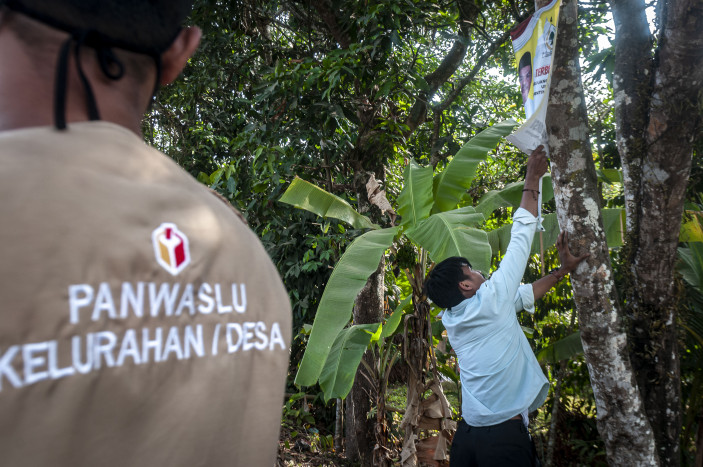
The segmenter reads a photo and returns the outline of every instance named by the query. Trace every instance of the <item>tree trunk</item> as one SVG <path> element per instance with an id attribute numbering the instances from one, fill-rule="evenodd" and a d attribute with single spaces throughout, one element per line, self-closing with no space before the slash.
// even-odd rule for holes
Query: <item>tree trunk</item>
<path id="1" fill-rule="evenodd" d="M 640 205 L 639 190 L 635 188 L 641 177 L 641 165 L 646 152 L 646 144 L 643 130 L 646 126 L 651 95 L 651 86 L 653 65 L 652 42 L 644 7 L 644 0 L 619 0 L 611 2 L 616 29 L 615 50 L 615 66 L 613 80 L 613 89 L 615 105 L 616 129 L 616 142 L 622 164 L 626 211 L 627 231 L 636 232 L 637 213 Z"/>
<path id="2" fill-rule="evenodd" d="M 553 467 L 554 448 L 556 444 L 557 434 L 556 428 L 558 418 L 559 418 L 561 390 L 562 385 L 567 368 L 566 361 L 562 361 L 557 368 L 555 365 L 553 369 L 553 374 L 556 374 L 556 385 L 553 394 L 554 401 L 551 416 L 546 455 L 544 461 L 544 467 Z"/>
<path id="3" fill-rule="evenodd" d="M 343 452 L 343 437 L 344 415 L 344 404 L 342 399 L 338 398 L 336 400 L 335 420 L 335 424 L 334 445 L 335 452 L 339 453 Z"/>
<path id="4" fill-rule="evenodd" d="M 628 224 L 628 243 L 625 249 L 628 265 L 626 295 L 630 320 L 631 357 L 650 423 L 654 427 L 658 453 L 663 465 L 675 466 L 680 464 L 681 401 L 677 312 L 679 290 L 673 280 L 680 226 L 695 139 L 699 138 L 701 126 L 700 94 L 703 77 L 703 6 L 700 1 L 690 0 L 664 3 L 661 16 L 662 31 L 656 62 L 652 60 L 651 44 L 642 0 L 613 1 L 613 9 L 616 27 L 616 61 L 614 79 L 618 147 L 622 160 Z"/>
<path id="5" fill-rule="evenodd" d="M 554 190 L 560 227 L 570 233 L 570 248 L 576 255 L 588 251 L 592 255 L 574 272 L 572 280 L 585 356 L 597 405 L 598 429 L 605 443 L 610 465 L 658 465 L 653 432 L 647 419 L 629 359 L 626 334 L 622 328 L 622 319 L 600 212 L 596 173 L 589 140 L 585 99 L 580 79 L 577 9 L 576 0 L 564 0 L 560 13 L 557 44 L 553 61 L 547 124 Z"/>
<path id="6" fill-rule="evenodd" d="M 362 466 L 373 466 L 373 456 L 375 424 L 373 418 L 369 419 L 368 415 L 371 409 L 371 397 L 376 391 L 373 382 L 374 375 L 363 376 L 361 372 L 368 373 L 362 364 L 358 369 L 351 391 L 346 401 L 346 415 L 345 419 L 346 431 L 346 447 L 347 457 L 354 460 L 359 460 Z M 384 301 L 384 270 L 385 262 L 383 257 L 378 268 L 370 278 L 357 297 L 353 314 L 354 324 L 378 323 L 382 321 Z M 368 350 L 363 357 L 370 367 L 374 368 L 374 354 Z"/>
<path id="7" fill-rule="evenodd" d="M 369 393 L 369 383 L 361 374 L 364 369 L 363 365 L 358 368 L 352 388 L 345 402 L 345 454 L 350 460 L 357 461 L 363 466 L 373 466 L 373 434 L 374 420 L 366 418 L 371 408 Z M 372 366 L 372 361 L 367 352 L 363 358 Z"/>
<path id="8" fill-rule="evenodd" d="M 413 286 L 413 299 L 414 313 L 405 319 L 403 358 L 408 363 L 408 388 L 405 414 L 401 424 L 404 435 L 403 448 L 401 454 L 401 463 L 402 467 L 408 467 L 417 465 L 416 441 L 418 441 L 420 419 L 422 415 L 421 410 L 421 402 L 426 380 L 425 369 L 427 365 L 427 359 L 429 347 L 429 319 L 430 305 L 422 294 L 420 287 Z M 411 277 L 411 282 L 417 282 L 417 278 L 424 277 L 416 264 L 414 273 Z"/>
<path id="9" fill-rule="evenodd" d="M 387 390 L 387 382 L 384 375 L 379 375 L 377 382 L 378 386 L 376 402 L 376 421 L 374 429 L 375 444 L 373 451 L 373 465 L 376 467 L 386 467 L 391 465 L 390 450 L 387 448 L 390 443 L 388 425 L 388 421 L 386 417 L 386 403 L 385 398 Z"/>

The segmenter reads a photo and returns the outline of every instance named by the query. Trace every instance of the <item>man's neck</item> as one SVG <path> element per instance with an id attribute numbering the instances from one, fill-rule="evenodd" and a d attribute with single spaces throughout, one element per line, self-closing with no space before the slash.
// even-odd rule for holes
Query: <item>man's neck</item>
<path id="1" fill-rule="evenodd" d="M 7 76 L 4 72 L 0 71 L 0 131 L 32 127 L 51 126 L 55 125 L 53 94 L 53 85 L 46 89 L 41 86 L 29 86 Z M 114 123 L 124 127 L 141 136 L 141 122 L 143 113 L 125 99 L 120 102 L 114 102 L 112 95 L 96 92 L 96 98 L 101 120 Z M 65 120 L 67 124 L 91 120 L 86 110 L 84 91 L 81 87 L 71 87 L 67 92 L 67 98 L 69 102 L 66 107 Z"/>
<path id="2" fill-rule="evenodd" d="M 43 60 L 33 59 L 26 51 L 27 45 L 23 43 L 10 32 L 0 26 L 0 131 L 31 127 L 50 126 L 55 124 L 54 111 L 54 75 L 56 71 L 56 55 L 50 54 Z M 151 91 L 149 83 L 133 83 L 127 76 L 118 81 L 111 81 L 104 77 L 94 62 L 94 55 L 87 49 L 82 57 L 82 64 L 95 96 L 101 120 L 110 122 L 123 126 L 141 136 L 141 122 Z M 65 117 L 67 123 L 89 121 L 86 104 L 85 89 L 77 74 L 72 55 L 68 65 L 68 76 L 66 92 L 66 108 Z"/>

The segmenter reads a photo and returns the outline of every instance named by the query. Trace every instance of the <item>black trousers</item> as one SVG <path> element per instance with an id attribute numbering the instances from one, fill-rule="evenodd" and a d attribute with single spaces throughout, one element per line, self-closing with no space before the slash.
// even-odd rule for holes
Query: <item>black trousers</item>
<path id="1" fill-rule="evenodd" d="M 451 445 L 450 458 L 450 467 L 532 467 L 536 464 L 532 441 L 522 420 L 512 419 L 496 425 L 483 427 L 471 427 L 462 419 L 459 423 Z"/>

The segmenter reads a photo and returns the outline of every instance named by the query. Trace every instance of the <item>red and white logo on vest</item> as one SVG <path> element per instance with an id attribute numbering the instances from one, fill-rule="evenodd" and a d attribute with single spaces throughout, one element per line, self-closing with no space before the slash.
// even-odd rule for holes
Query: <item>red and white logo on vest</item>
<path id="1" fill-rule="evenodd" d="M 156 260 L 166 271 L 175 276 L 179 274 L 190 262 L 190 255 L 188 239 L 186 235 L 178 229 L 176 225 L 172 223 L 162 223 L 159 227 L 152 232 L 152 239 Z"/>

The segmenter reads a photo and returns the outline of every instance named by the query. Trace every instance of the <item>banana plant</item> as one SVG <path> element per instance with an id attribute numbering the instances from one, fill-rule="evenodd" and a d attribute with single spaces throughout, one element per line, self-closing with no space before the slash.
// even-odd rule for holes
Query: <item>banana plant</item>
<path id="1" fill-rule="evenodd" d="M 479 228 L 490 214 L 498 208 L 518 206 L 522 195 L 523 182 L 513 183 L 500 190 L 490 191 L 481 198 L 476 206 L 464 206 L 464 197 L 476 173 L 476 168 L 505 135 L 509 134 L 516 124 L 511 119 L 484 130 L 464 145 L 441 172 L 435 174 L 431 167 L 423 167 L 411 159 L 405 168 L 403 188 L 397 200 L 397 213 L 402 217 L 399 226 L 382 228 L 357 211 L 346 201 L 308 182 L 296 177 L 279 201 L 314 213 L 324 218 L 335 218 L 365 232 L 355 239 L 342 256 L 329 279 L 319 305 L 306 349 L 295 380 L 298 386 L 310 386 L 319 382 L 327 398 L 346 397 L 363 352 L 379 329 L 380 324 L 348 326 L 356 296 L 376 269 L 381 258 L 396 240 L 403 236 L 428 253 L 431 260 L 437 262 L 451 256 L 471 257 L 472 265 L 488 274 L 492 255 L 504 253 L 510 238 L 510 224 L 488 232 Z M 610 247 L 622 246 L 623 241 L 624 210 L 620 209 L 602 209 L 607 240 Z M 544 233 L 533 240 L 532 253 L 539 253 L 543 247 L 553 245 L 559 232 L 556 216 L 548 213 L 543 219 Z M 541 356 L 545 361 L 576 354 L 581 351 L 574 336 L 544 352 Z M 550 176 L 545 176 L 543 184 L 543 203 L 554 198 Z M 698 237 L 699 223 L 690 221 L 685 228 L 687 239 Z M 604 182 L 618 182 L 618 171 L 605 171 Z M 424 275 L 424 269 L 415 280 L 419 286 Z"/>
<path id="2" fill-rule="evenodd" d="M 327 399 L 347 396 L 351 386 L 347 376 L 340 378 L 330 376 L 342 373 L 353 376 L 360 361 L 364 346 L 369 344 L 379 325 L 361 325 L 349 326 L 354 300 L 370 276 L 376 269 L 381 258 L 396 240 L 404 236 L 427 252 L 431 260 L 437 262 L 451 256 L 470 256 L 475 267 L 485 273 L 489 271 L 492 250 L 486 232 L 478 228 L 485 220 L 485 214 L 470 205 L 458 208 L 476 173 L 476 169 L 503 137 L 510 133 L 517 124 L 511 120 L 494 125 L 483 131 L 464 145 L 441 172 L 435 175 L 431 167 L 423 167 L 411 160 L 404 170 L 404 186 L 398 198 L 396 211 L 402 218 L 399 226 L 380 228 L 342 199 L 296 177 L 279 201 L 316 213 L 323 217 L 332 217 L 348 223 L 357 229 L 369 229 L 354 240 L 341 257 L 328 282 L 318 307 L 308 343 L 295 380 L 298 386 L 310 386 L 319 382 Z M 490 201 L 497 207 L 510 204 L 509 200 L 494 194 Z"/>
<path id="3" fill-rule="evenodd" d="M 320 384 L 324 391 L 325 401 L 348 394 L 352 386 L 357 368 L 363 362 L 362 357 L 369 345 L 374 345 L 378 348 L 381 358 L 376 372 L 368 366 L 367 370 L 371 373 L 377 373 L 386 382 L 388 378 L 388 372 L 398 357 L 389 344 L 389 339 L 397 329 L 403 314 L 410 301 L 409 297 L 400 303 L 385 323 L 362 324 L 344 328 L 337 336 L 333 344 L 319 379 Z"/>

